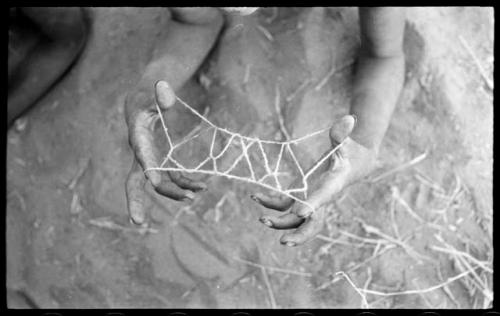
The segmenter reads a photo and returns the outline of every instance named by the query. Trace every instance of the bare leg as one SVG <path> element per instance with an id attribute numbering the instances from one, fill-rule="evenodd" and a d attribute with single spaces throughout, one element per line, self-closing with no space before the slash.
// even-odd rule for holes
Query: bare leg
<path id="1" fill-rule="evenodd" d="M 9 46 L 9 78 L 8 113 L 7 122 L 8 126 L 21 114 L 47 92 L 68 69 L 81 51 L 85 43 L 87 32 L 83 11 L 79 8 L 22 8 L 16 22 L 19 25 L 11 27 L 15 36 L 21 36 L 24 40 Z"/>

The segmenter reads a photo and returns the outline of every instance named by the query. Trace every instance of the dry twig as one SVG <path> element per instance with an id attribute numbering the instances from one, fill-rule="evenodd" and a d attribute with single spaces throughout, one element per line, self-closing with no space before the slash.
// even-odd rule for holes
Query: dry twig
<path id="1" fill-rule="evenodd" d="M 316 238 L 324 241 L 327 242 L 332 245 L 335 244 L 339 244 L 348 246 L 353 247 L 362 247 L 367 245 L 361 244 L 357 245 L 350 242 L 344 241 L 338 238 L 339 239 L 334 239 L 330 237 L 320 234 L 316 236 Z"/>
<path id="2" fill-rule="evenodd" d="M 365 294 L 369 294 L 381 296 L 392 296 L 403 295 L 418 294 L 431 292 L 437 289 L 439 289 L 451 283 L 464 277 L 471 273 L 471 271 L 470 270 L 461 273 L 453 277 L 449 278 L 444 282 L 428 288 L 419 290 L 410 290 L 398 292 L 383 292 L 371 290 L 362 290 Z"/>
<path id="3" fill-rule="evenodd" d="M 343 65 L 339 66 L 341 67 L 337 67 L 334 65 L 332 66 L 330 70 L 319 82 L 314 89 L 316 91 L 318 91 L 327 83 L 331 76 L 335 75 L 334 74 L 339 72 L 349 67 L 353 64 L 354 64 L 355 60 L 351 60 L 349 61 Z"/>
<path id="4" fill-rule="evenodd" d="M 459 35 L 459 39 L 461 43 L 465 48 L 469 54 L 472 58 L 478 69 L 480 73 L 480 74 L 490 90 L 493 91 L 493 83 L 488 77 L 478 58 L 470 46 L 466 41 L 461 35 Z"/>
<path id="5" fill-rule="evenodd" d="M 356 270 L 363 266 L 369 262 L 380 256 L 384 253 L 391 249 L 395 248 L 396 246 L 392 244 L 389 244 L 382 250 L 376 253 L 375 253 L 367 259 L 351 268 L 346 271 L 346 273 L 351 273 Z M 340 280 L 340 278 L 336 277 L 331 280 L 319 286 L 315 289 L 316 291 L 325 289 L 326 288 L 334 284 Z"/>
<path id="6" fill-rule="evenodd" d="M 99 218 L 95 219 L 91 219 L 87 222 L 94 226 L 107 229 L 120 231 L 125 232 L 130 232 L 142 234 L 149 233 L 158 233 L 158 230 L 156 229 L 151 228 L 147 227 L 131 228 L 122 226 L 111 221 L 110 219 L 106 218 Z"/>
<path id="7" fill-rule="evenodd" d="M 286 102 L 291 102 L 298 94 L 300 92 L 309 85 L 309 84 L 311 80 L 312 79 L 308 78 L 303 82 L 290 94 L 286 97 Z"/>
<path id="8" fill-rule="evenodd" d="M 381 180 L 382 179 L 387 177 L 395 173 L 413 166 L 417 164 L 423 160 L 427 157 L 427 151 L 422 154 L 409 161 L 386 172 L 370 180 L 370 182 L 375 183 Z"/>
<path id="9" fill-rule="evenodd" d="M 452 301 L 458 309 L 459 307 L 460 309 L 460 305 L 457 299 L 456 299 L 448 285 L 443 286 L 443 290 Z M 440 282 L 443 282 L 444 277 L 443 276 L 441 270 L 441 266 L 439 262 L 438 261 L 439 266 L 437 267 L 437 271 Z"/>
<path id="10" fill-rule="evenodd" d="M 493 269 L 487 266 L 490 262 L 482 261 L 481 261 L 475 258 L 468 253 L 459 250 L 447 248 L 444 248 L 436 246 L 431 246 L 431 249 L 438 251 L 443 252 L 450 254 L 464 257 L 468 259 L 474 263 L 479 266 L 484 270 L 490 273 L 493 273 Z"/>
<path id="11" fill-rule="evenodd" d="M 276 112 L 277 112 L 278 119 L 280 130 L 285 138 L 286 141 L 292 139 L 285 125 L 285 121 L 281 110 L 280 89 L 279 83 L 280 82 L 276 83 L 275 93 L 275 104 L 274 102 Z"/>
<path id="12" fill-rule="evenodd" d="M 393 186 L 392 188 L 391 186 L 391 190 L 393 198 L 400 203 L 403 207 L 410 215 L 421 223 L 425 223 L 425 220 L 423 219 L 417 214 L 412 209 L 408 204 L 401 196 L 400 192 L 399 192 L 398 188 Z"/>
<path id="13" fill-rule="evenodd" d="M 264 282 L 267 288 L 270 300 L 272 310 L 277 308 L 277 306 L 272 288 L 270 283 L 266 269 L 267 268 L 261 267 L 261 269 L 263 277 Z"/>
<path id="14" fill-rule="evenodd" d="M 362 304 L 361 308 L 370 308 L 370 307 L 367 301 L 366 297 L 362 292 L 353 282 L 347 274 L 342 271 L 340 271 L 335 274 L 335 275 L 344 277 L 354 289 L 360 296 L 362 300 Z"/>
<path id="15" fill-rule="evenodd" d="M 422 174 L 418 171 L 417 172 L 415 175 L 416 179 L 420 181 L 422 183 L 437 191 L 439 193 L 444 194 L 445 192 L 445 190 L 439 185 Z"/>
<path id="16" fill-rule="evenodd" d="M 249 64 L 247 64 L 245 70 L 244 78 L 243 81 L 243 85 L 246 85 L 248 82 L 250 75 L 251 69 L 251 65 Z"/>
<path id="17" fill-rule="evenodd" d="M 266 28 L 261 25 L 257 25 L 257 29 L 271 42 L 275 41 L 274 40 L 273 36 L 271 34 Z"/>
<path id="18" fill-rule="evenodd" d="M 377 228 L 372 226 L 365 223 L 361 220 L 357 219 L 362 225 L 364 230 L 368 233 L 374 234 L 379 236 L 390 242 L 400 246 L 412 257 L 418 260 L 417 258 L 419 258 L 427 260 L 432 262 L 433 260 L 430 258 L 426 256 L 419 253 L 410 246 L 403 241 L 404 240 L 399 240 L 395 238 L 384 233 Z"/>
<path id="19" fill-rule="evenodd" d="M 78 182 L 83 175 L 87 169 L 90 163 L 90 158 L 88 157 L 86 158 L 80 162 L 78 171 L 77 172 L 75 176 L 70 182 L 68 185 L 68 187 L 70 190 L 74 190 Z"/>
<path id="20" fill-rule="evenodd" d="M 306 277 L 312 277 L 312 274 L 310 273 L 297 271 L 280 268 L 276 267 L 266 266 L 253 262 L 242 259 L 237 257 L 233 257 L 234 260 L 244 263 L 248 265 L 269 270 L 270 271 L 280 272 L 283 273 L 296 275 Z"/>

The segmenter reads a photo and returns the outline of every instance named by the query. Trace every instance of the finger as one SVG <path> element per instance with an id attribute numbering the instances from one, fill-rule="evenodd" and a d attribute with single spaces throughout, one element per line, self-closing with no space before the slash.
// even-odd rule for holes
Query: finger
<path id="1" fill-rule="evenodd" d="M 289 229 L 296 228 L 302 224 L 306 220 L 303 218 L 301 218 L 292 213 L 288 213 L 278 217 L 272 216 L 264 216 L 259 219 L 265 225 L 275 229 Z"/>
<path id="2" fill-rule="evenodd" d="M 289 246 L 294 246 L 302 244 L 314 238 L 318 234 L 320 233 L 323 227 L 324 222 L 323 221 L 323 216 L 311 216 L 297 229 L 293 232 L 285 234 L 280 238 L 280 243 Z"/>
<path id="3" fill-rule="evenodd" d="M 171 172 L 169 171 L 168 173 L 172 182 L 179 186 L 180 188 L 190 190 L 195 192 L 198 191 L 206 190 L 207 186 L 204 182 L 200 181 L 193 180 L 185 176 L 178 172 Z"/>
<path id="4" fill-rule="evenodd" d="M 267 208 L 273 209 L 279 211 L 285 211 L 291 207 L 293 205 L 294 201 L 293 199 L 287 196 L 279 195 L 281 196 L 273 197 L 267 196 L 263 194 L 257 193 L 254 194 L 250 196 L 253 200 Z"/>
<path id="5" fill-rule="evenodd" d="M 334 146 L 343 141 L 352 131 L 355 125 L 357 118 L 353 115 L 346 115 L 339 120 L 334 124 L 330 130 L 330 135 L 331 141 Z"/>
<path id="6" fill-rule="evenodd" d="M 176 103 L 177 98 L 175 94 L 175 93 L 171 87 L 166 81 L 162 80 L 159 80 L 155 85 L 155 95 L 156 101 L 160 108 L 164 110 L 168 109 Z"/>
<path id="7" fill-rule="evenodd" d="M 194 193 L 188 190 L 184 190 L 179 187 L 174 183 L 171 182 L 167 180 L 163 180 L 158 186 L 154 187 L 156 192 L 169 198 L 179 201 L 193 201 L 195 196 Z"/>
<path id="8" fill-rule="evenodd" d="M 127 178 L 126 185 L 126 193 L 128 210 L 130 218 L 135 224 L 142 224 L 145 219 L 145 195 L 144 186 L 146 182 L 144 175 L 142 171 L 135 160 Z"/>
<path id="9" fill-rule="evenodd" d="M 130 144 L 135 153 L 136 158 L 139 164 L 145 172 L 146 177 L 150 180 L 153 186 L 157 186 L 161 181 L 161 174 L 156 170 L 147 170 L 158 166 L 153 144 L 153 137 L 151 127 L 154 117 L 146 111 L 142 111 L 137 113 L 133 123 L 130 129 Z"/>

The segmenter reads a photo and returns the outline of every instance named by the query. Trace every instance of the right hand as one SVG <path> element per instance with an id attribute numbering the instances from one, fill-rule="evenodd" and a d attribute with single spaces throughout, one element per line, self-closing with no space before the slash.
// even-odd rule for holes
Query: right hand
<path id="1" fill-rule="evenodd" d="M 155 96 L 154 101 L 150 98 L 141 99 L 141 92 L 127 98 L 126 107 L 131 110 L 127 111 L 127 121 L 129 129 L 129 139 L 130 145 L 135 154 L 135 158 L 126 183 L 126 190 L 129 212 L 131 220 L 136 224 L 142 224 L 145 219 L 145 210 L 144 206 L 145 190 L 145 186 L 148 179 L 155 191 L 160 194 L 178 201 L 193 201 L 195 192 L 206 189 L 206 184 L 202 182 L 193 180 L 186 177 L 178 172 L 164 172 L 156 170 L 146 170 L 148 169 L 160 166 L 154 138 L 156 128 L 162 129 L 161 122 L 158 118 L 157 104 L 162 111 L 166 111 L 176 103 L 176 96 L 169 84 L 165 81 L 158 81 L 155 86 Z M 138 106 L 135 102 L 145 102 L 141 100 L 152 100 L 151 105 L 145 106 Z"/>
<path id="2" fill-rule="evenodd" d="M 223 16 L 218 9 L 205 7 L 201 8 L 169 8 L 173 20 L 168 23 L 171 31 L 165 40 L 157 45 L 157 53 L 147 67 L 138 85 L 127 96 L 125 103 L 125 115 L 129 133 L 129 142 L 134 154 L 134 160 L 126 182 L 126 194 L 130 219 L 137 224 L 141 224 L 145 222 L 147 197 L 146 186 L 149 181 L 157 193 L 178 201 L 185 201 L 194 200 L 195 192 L 206 189 L 206 185 L 201 182 L 192 180 L 177 172 L 162 172 L 155 170 L 145 170 L 160 166 L 161 158 L 157 152 L 157 148 L 163 148 L 164 144 L 157 144 L 165 138 L 160 136 L 163 132 L 156 105 L 163 112 L 167 112 L 176 102 L 175 92 L 183 86 L 194 74 L 205 58 L 217 39 L 223 23 Z M 165 80 L 163 81 L 154 82 L 161 79 Z M 154 91 L 151 89 L 154 83 Z"/>

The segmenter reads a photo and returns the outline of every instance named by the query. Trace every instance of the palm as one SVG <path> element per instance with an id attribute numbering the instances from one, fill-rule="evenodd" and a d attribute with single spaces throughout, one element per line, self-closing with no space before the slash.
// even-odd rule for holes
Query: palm
<path id="1" fill-rule="evenodd" d="M 325 205 L 332 202 L 337 195 L 345 187 L 363 177 L 371 171 L 375 164 L 376 152 L 358 143 L 348 136 L 354 127 L 354 117 L 346 116 L 332 129 L 330 135 L 333 146 L 341 145 L 332 157 L 328 159 L 324 168 L 315 172 L 308 183 L 309 187 L 306 203 L 295 203 L 291 198 L 272 198 L 259 194 L 252 196 L 259 203 L 268 208 L 280 211 L 290 211 L 279 217 L 271 217 L 267 216 L 260 219 L 263 223 L 274 229 L 298 229 L 282 236 L 281 243 L 291 246 L 303 243 L 311 239 L 320 232 L 323 227 L 326 209 Z"/>

